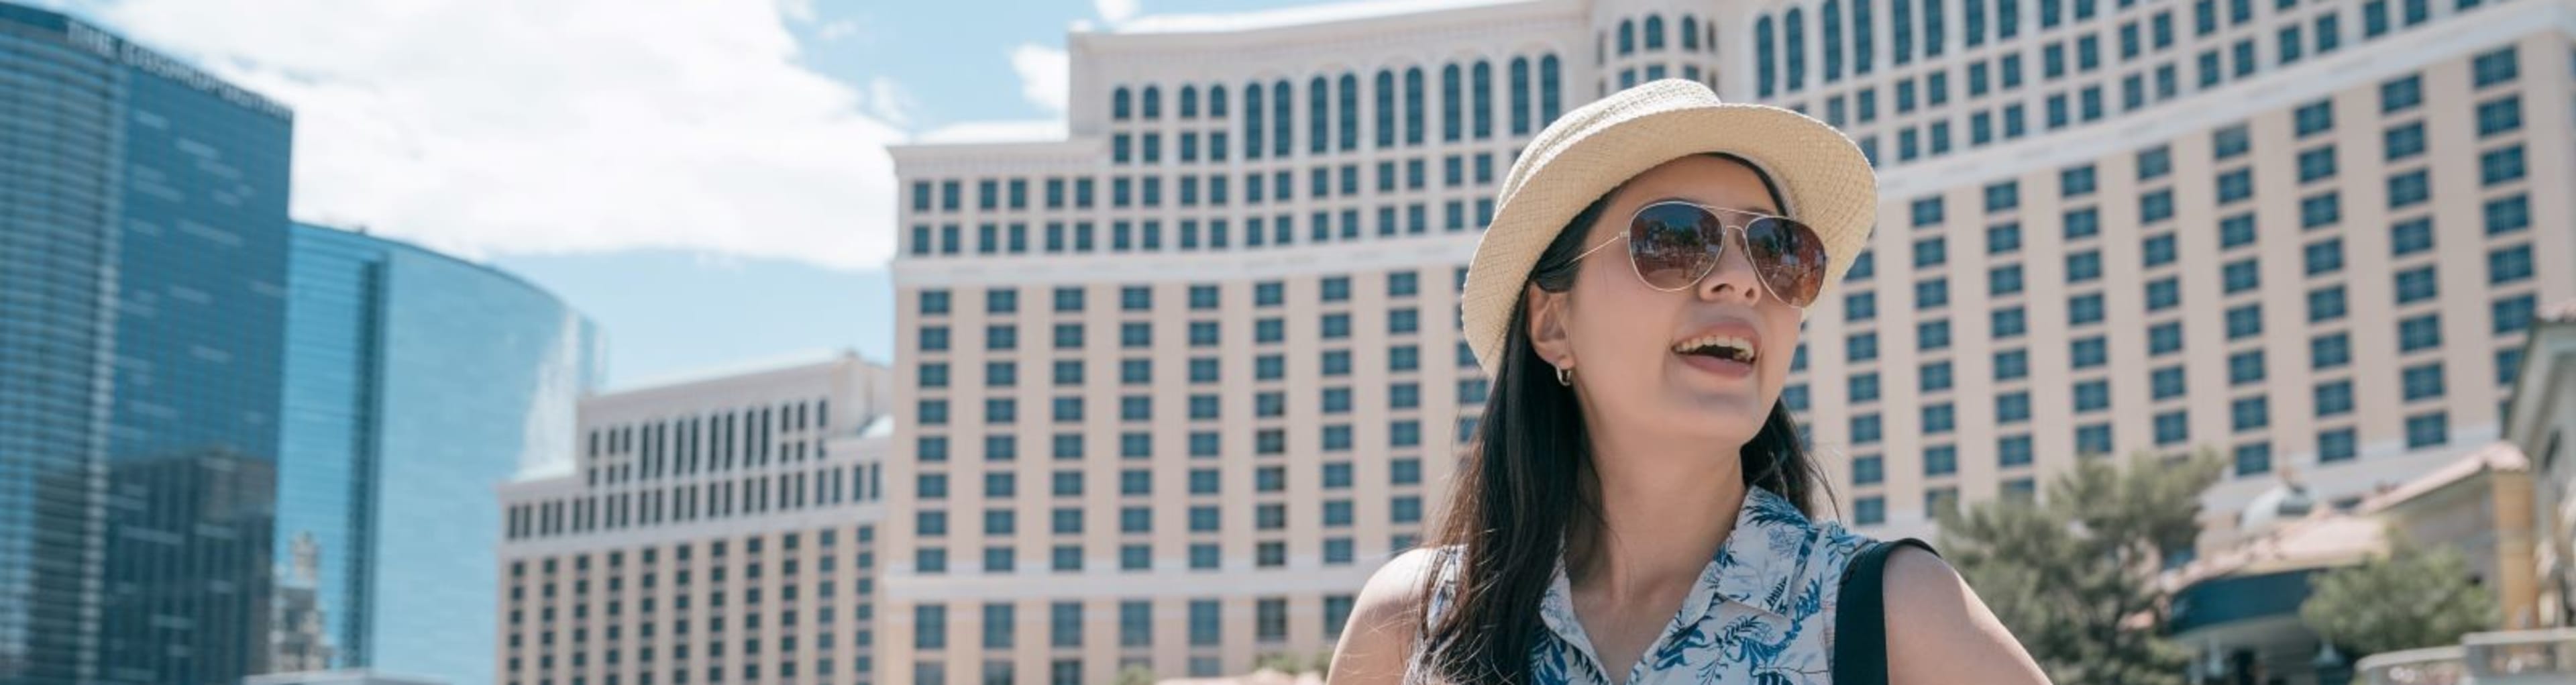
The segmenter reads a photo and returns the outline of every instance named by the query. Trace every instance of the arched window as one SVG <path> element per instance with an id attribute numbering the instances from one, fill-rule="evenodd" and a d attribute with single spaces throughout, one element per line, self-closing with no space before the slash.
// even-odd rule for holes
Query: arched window
<path id="1" fill-rule="evenodd" d="M 1454 142 L 1462 139 L 1464 131 L 1463 113 L 1464 97 L 1462 70 L 1457 64 L 1451 63 L 1444 66 L 1442 71 L 1443 121 L 1443 142 Z"/>
<path id="2" fill-rule="evenodd" d="M 1510 91 L 1508 103 L 1510 114 L 1511 133 L 1516 136 L 1529 134 L 1531 127 L 1531 118 L 1530 65 L 1527 58 L 1516 56 L 1509 64 Z"/>
<path id="3" fill-rule="evenodd" d="M 1986 0 L 1964 0 L 1963 11 L 1963 41 L 1965 47 L 1972 48 L 1983 44 L 1986 36 L 1987 15 L 1986 10 Z"/>
<path id="4" fill-rule="evenodd" d="M 1899 66 L 1910 64 L 1913 58 L 1913 0 L 1893 0 L 1891 13 L 1892 45 L 1892 63 Z"/>
<path id="5" fill-rule="evenodd" d="M 1560 63 L 1557 56 L 1551 53 L 1542 57 L 1540 65 L 1540 91 L 1539 120 L 1542 125 L 1553 122 L 1561 112 L 1561 92 Z"/>
<path id="6" fill-rule="evenodd" d="M 1283 158 L 1289 156 L 1293 148 L 1292 109 L 1292 88 L 1289 82 L 1283 79 L 1273 82 L 1271 94 L 1273 119 L 1273 148 L 1274 156 Z"/>
<path id="7" fill-rule="evenodd" d="M 1407 145 L 1418 145 L 1424 142 L 1425 136 L 1424 73 L 1420 67 L 1410 67 L 1405 73 L 1405 141 Z"/>
<path id="8" fill-rule="evenodd" d="M 1142 117 L 1147 120 L 1160 119 L 1160 92 L 1157 86 L 1148 86 L 1142 92 L 1141 102 L 1142 108 Z"/>
<path id="9" fill-rule="evenodd" d="M 1785 15 L 1783 23 L 1786 83 L 1787 89 L 1794 92 L 1804 88 L 1805 62 L 1803 24 L 1803 9 L 1793 7 Z"/>
<path id="10" fill-rule="evenodd" d="M 1756 66 L 1758 90 L 1759 96 L 1766 98 L 1776 95 L 1778 75 L 1775 31 L 1773 19 L 1766 14 L 1756 20 Z"/>
<path id="11" fill-rule="evenodd" d="M 1681 47 L 1685 51 L 1698 51 L 1700 44 L 1699 26 L 1696 19 L 1693 15 L 1684 14 L 1680 20 Z"/>
<path id="12" fill-rule="evenodd" d="M 1381 69 L 1374 77 L 1375 112 L 1374 117 L 1376 146 L 1380 148 L 1392 147 L 1395 143 L 1396 128 L 1396 92 L 1393 72 Z"/>
<path id="13" fill-rule="evenodd" d="M 1356 149 L 1358 141 L 1358 83 L 1355 75 L 1346 72 L 1337 79 L 1339 117 L 1338 150 L 1349 151 Z"/>
<path id="14" fill-rule="evenodd" d="M 1489 62 L 1480 59 L 1472 66 L 1472 124 L 1474 137 L 1478 139 L 1486 139 L 1491 137 L 1493 128 L 1492 103 L 1492 76 Z"/>
<path id="15" fill-rule="evenodd" d="M 1311 79 L 1309 85 L 1309 151 L 1313 154 L 1327 153 L 1331 140 L 1329 125 L 1331 121 L 1329 109 L 1331 104 L 1326 78 L 1317 76 Z"/>
<path id="16" fill-rule="evenodd" d="M 1266 112 L 1263 106 L 1263 88 L 1258 82 L 1247 84 L 1244 91 L 1244 106 L 1246 113 L 1243 132 L 1244 154 L 1246 159 L 1260 159 L 1265 151 L 1264 136 L 1266 130 L 1264 121 Z"/>
<path id="17" fill-rule="evenodd" d="M 1853 66 L 1852 73 L 1856 76 L 1870 74 L 1873 68 L 1874 54 L 1874 32 L 1872 22 L 1872 8 L 1878 0 L 1853 0 L 1851 7 L 1852 52 Z"/>
<path id="18" fill-rule="evenodd" d="M 1207 116 L 1212 117 L 1223 117 L 1228 116 L 1226 90 L 1222 85 L 1211 85 L 1208 91 L 1208 101 Z"/>
<path id="19" fill-rule="evenodd" d="M 1125 121 L 1131 117 L 1132 98 L 1130 90 L 1124 86 L 1114 89 L 1112 98 L 1113 120 Z"/>
<path id="20" fill-rule="evenodd" d="M 1840 0 L 1825 0 L 1820 10 L 1821 35 L 1823 43 L 1823 78 L 1825 83 L 1834 83 L 1841 78 L 1844 57 Z"/>
<path id="21" fill-rule="evenodd" d="M 1184 85 L 1179 92 L 1179 116 L 1184 119 L 1196 118 L 1199 113 L 1198 91 L 1195 86 Z"/>
<path id="22" fill-rule="evenodd" d="M 1644 23 L 1644 45 L 1646 50 L 1651 51 L 1662 50 L 1665 46 L 1664 22 L 1661 16 L 1649 14 Z"/>
<path id="23" fill-rule="evenodd" d="M 1619 53 L 1623 57 L 1634 53 L 1636 47 L 1635 24 L 1634 20 L 1624 19 L 1620 23 L 1618 31 Z"/>

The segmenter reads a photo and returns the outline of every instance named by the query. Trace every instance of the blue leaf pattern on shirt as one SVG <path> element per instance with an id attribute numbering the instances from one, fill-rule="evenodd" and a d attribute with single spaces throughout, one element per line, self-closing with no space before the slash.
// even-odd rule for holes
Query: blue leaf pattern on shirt
<path id="1" fill-rule="evenodd" d="M 1634 674 L 1633 685 L 1724 682 L 1764 685 L 1830 685 L 1831 627 L 1842 570 L 1854 552 L 1869 541 L 1832 522 L 1812 521 L 1786 500 L 1758 488 L 1748 491 L 1734 530 L 1703 573 L 1690 598 L 1706 598 L 1707 606 L 1684 606 L 1660 640 L 1648 648 L 1642 664 L 1601 664 L 1574 612 L 1560 565 L 1557 579 L 1540 601 L 1546 630 L 1531 650 L 1531 681 L 1539 685 L 1607 685 L 1606 668 Z"/>

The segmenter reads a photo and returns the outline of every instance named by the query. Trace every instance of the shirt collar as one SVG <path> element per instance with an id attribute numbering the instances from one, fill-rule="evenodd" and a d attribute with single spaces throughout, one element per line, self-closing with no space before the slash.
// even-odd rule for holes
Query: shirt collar
<path id="1" fill-rule="evenodd" d="M 1784 617 L 1805 580 L 1807 565 L 1817 538 L 1817 529 L 1795 504 L 1760 487 L 1751 487 L 1738 513 L 1735 527 L 1703 574 L 1699 584 L 1712 589 L 1714 597 L 1701 604 L 1703 611 L 1713 611 L 1717 601 L 1732 601 Z"/>

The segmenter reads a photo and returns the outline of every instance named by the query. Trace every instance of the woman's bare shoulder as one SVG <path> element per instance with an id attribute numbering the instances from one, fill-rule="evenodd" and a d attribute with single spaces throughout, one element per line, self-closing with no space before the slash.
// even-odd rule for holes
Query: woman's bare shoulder
<path id="1" fill-rule="evenodd" d="M 1329 677 L 1332 685 L 1374 685 L 1402 683 L 1411 661 L 1414 643 L 1419 633 L 1427 581 L 1443 551 L 1424 547 L 1397 556 L 1376 570 L 1356 598 L 1335 654 Z"/>
<path id="2" fill-rule="evenodd" d="M 1896 685 L 1930 685 L 2006 683 L 2045 685 L 2049 680 L 2032 658 L 1953 568 L 1935 554 L 1912 548 L 1899 548 L 1889 556 L 1885 573 L 1887 637 L 1890 682 Z"/>

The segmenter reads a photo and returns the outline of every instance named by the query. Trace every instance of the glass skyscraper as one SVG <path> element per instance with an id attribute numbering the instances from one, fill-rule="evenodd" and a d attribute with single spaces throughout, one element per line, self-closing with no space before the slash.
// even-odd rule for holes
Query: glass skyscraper
<path id="1" fill-rule="evenodd" d="M 261 670 L 266 633 L 285 308 L 291 113 L 281 105 L 61 14 L 0 3 L 0 683 L 220 683 Z"/>
<path id="2" fill-rule="evenodd" d="M 330 228 L 298 224 L 293 231 L 285 397 L 277 529 L 278 619 L 272 630 L 272 671 L 365 667 L 381 672 L 434 677 L 453 683 L 481 682 L 492 674 L 494 556 L 502 528 L 495 487 L 517 475 L 570 469 L 575 402 L 600 379 L 598 336 L 592 324 L 549 293 L 510 275 L 399 242 Z"/>

